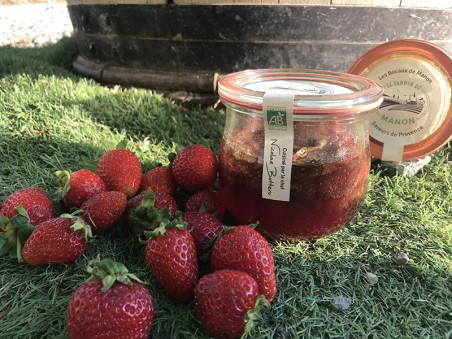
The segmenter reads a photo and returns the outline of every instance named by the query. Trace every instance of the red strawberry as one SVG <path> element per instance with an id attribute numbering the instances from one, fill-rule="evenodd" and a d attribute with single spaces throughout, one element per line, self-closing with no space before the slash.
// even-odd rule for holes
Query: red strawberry
<path id="1" fill-rule="evenodd" d="M 16 208 L 20 203 L 27 212 L 31 225 L 35 226 L 42 222 L 55 217 L 53 206 L 49 196 L 42 188 L 36 187 L 29 187 L 18 191 L 7 197 L 0 210 L 0 213 L 9 219 L 17 214 Z"/>
<path id="2" fill-rule="evenodd" d="M 182 216 L 183 220 L 188 224 L 188 229 L 189 229 L 194 241 L 198 258 L 201 257 L 207 253 L 206 246 L 209 241 L 213 238 L 219 235 L 223 229 L 223 224 L 217 219 L 211 215 L 207 213 L 203 212 L 184 212 Z"/>
<path id="3" fill-rule="evenodd" d="M 162 166 L 149 170 L 147 173 L 143 175 L 140 188 L 140 192 L 146 191 L 148 187 L 155 192 L 162 192 L 172 196 L 175 194 L 176 188 L 176 183 L 171 170 L 164 166 Z"/>
<path id="4" fill-rule="evenodd" d="M 97 234 L 112 228 L 123 215 L 127 206 L 127 200 L 126 196 L 123 192 L 115 191 L 109 191 L 98 194 L 92 197 L 82 204 L 81 209 L 83 210 L 81 217 L 91 226 L 93 233 Z"/>
<path id="5" fill-rule="evenodd" d="M 188 301 L 193 295 L 194 289 L 198 281 L 198 262 L 196 254 L 196 249 L 191 235 L 186 227 L 186 224 L 176 219 L 169 224 L 161 226 L 154 231 L 148 231 L 144 232 L 148 240 L 146 247 L 146 256 L 147 262 L 153 274 L 168 293 L 177 300 L 182 301 Z"/>
<path id="6" fill-rule="evenodd" d="M 141 184 L 142 172 L 140 161 L 134 153 L 125 149 L 117 149 L 106 152 L 100 159 L 97 166 L 97 172 L 105 183 L 109 191 L 121 191 L 129 198 L 136 194 Z"/>
<path id="7" fill-rule="evenodd" d="M 81 169 L 72 173 L 69 171 L 57 171 L 56 174 L 60 180 L 60 188 L 58 192 L 59 199 L 63 207 L 68 211 L 74 208 L 77 209 L 87 200 L 93 196 L 107 191 L 106 185 L 100 177 L 100 176 L 93 172 L 86 169 Z"/>
<path id="8" fill-rule="evenodd" d="M 238 226 L 231 229 L 218 237 L 213 246 L 210 261 L 210 268 L 212 272 L 219 270 L 226 269 L 242 271 L 247 273 L 255 279 L 259 286 L 260 293 L 264 295 L 269 302 L 271 302 L 276 292 L 276 283 L 274 267 L 274 259 L 269 245 L 266 239 L 259 233 L 249 226 Z"/>
<path id="9" fill-rule="evenodd" d="M 100 339 L 123 338 L 148 338 L 154 316 L 154 305 L 152 296 L 137 277 L 129 273 L 126 267 L 109 259 L 105 259 L 89 269 L 93 276 L 76 290 L 68 305 L 67 328 L 71 339 L 78 339 L 95 338 Z"/>
<path id="10" fill-rule="evenodd" d="M 146 230 L 152 230 L 159 226 L 161 222 L 168 223 L 175 218 L 178 207 L 176 202 L 173 197 L 165 193 L 159 192 L 152 192 L 149 188 L 146 192 L 142 192 L 128 201 L 127 208 L 125 214 L 125 219 L 126 223 L 135 233 L 139 234 Z"/>
<path id="11" fill-rule="evenodd" d="M 85 252 L 89 245 L 89 240 L 92 236 L 90 227 L 79 217 L 68 214 L 64 214 L 59 217 L 45 221 L 38 225 L 25 243 L 22 254 L 24 261 L 31 265 L 38 265 L 71 263 L 78 259 Z"/>
<path id="12" fill-rule="evenodd" d="M 220 270 L 202 277 L 196 287 L 194 295 L 196 311 L 205 327 L 216 337 L 237 338 L 245 332 L 249 333 L 253 323 L 249 321 L 253 318 L 253 314 L 257 312 L 259 308 L 268 304 L 264 296 L 259 296 L 259 289 L 255 280 L 250 276 L 244 272 L 229 270 Z"/>
<path id="13" fill-rule="evenodd" d="M 218 172 L 218 163 L 215 154 L 208 148 L 202 145 L 196 144 L 185 147 L 179 152 L 174 159 L 172 166 L 172 172 L 178 185 L 187 191 L 191 192 L 195 192 L 206 189 L 212 188 L 216 181 Z"/>
<path id="14" fill-rule="evenodd" d="M 209 189 L 210 190 L 205 190 L 199 191 L 192 195 L 187 201 L 185 207 L 185 211 L 204 211 L 215 216 L 220 221 L 223 219 L 225 211 L 225 206 L 219 193 Z"/>

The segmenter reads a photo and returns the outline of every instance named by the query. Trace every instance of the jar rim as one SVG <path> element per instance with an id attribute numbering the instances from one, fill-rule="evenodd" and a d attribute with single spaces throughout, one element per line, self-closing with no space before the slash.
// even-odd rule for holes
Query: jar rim
<path id="1" fill-rule="evenodd" d="M 383 88 L 379 83 L 370 79 L 356 75 L 331 71 L 294 69 L 284 69 L 251 69 L 229 74 L 220 79 L 218 85 L 218 92 L 223 102 L 238 105 L 253 110 L 262 111 L 263 97 L 268 90 L 291 91 L 295 93 L 293 109 L 293 114 L 352 114 L 370 111 L 378 107 L 382 103 Z"/>

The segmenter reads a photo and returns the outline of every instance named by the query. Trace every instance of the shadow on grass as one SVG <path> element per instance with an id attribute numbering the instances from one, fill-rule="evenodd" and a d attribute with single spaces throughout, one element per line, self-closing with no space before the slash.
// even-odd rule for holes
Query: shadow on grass
<path id="1" fill-rule="evenodd" d="M 0 201 L 2 201 L 9 195 L 15 191 L 22 188 L 32 186 L 38 186 L 46 190 L 51 197 L 58 212 L 59 206 L 56 200 L 56 193 L 58 189 L 58 180 L 55 174 L 56 170 L 67 169 L 73 171 L 83 168 L 89 169 L 95 172 L 96 162 L 104 150 L 87 143 L 72 142 L 51 137 L 43 133 L 36 135 L 19 135 L 15 136 L 7 135 L 0 135 L 0 154 L 3 162 L 7 166 L 0 166 Z"/>
<path id="2" fill-rule="evenodd" d="M 145 90 L 128 89 L 124 91 L 100 93 L 82 104 L 85 111 L 96 121 L 108 126 L 113 130 L 118 131 L 125 130 L 132 139 L 142 139 L 146 137 L 154 141 L 162 142 L 169 147 L 174 143 L 183 146 L 194 143 L 200 143 L 212 148 L 214 152 L 218 152 L 224 125 L 224 113 L 211 109 L 196 108 L 188 110 L 153 92 Z"/>
<path id="3" fill-rule="evenodd" d="M 0 47 L 0 77 L 10 74 L 25 73 L 35 77 L 39 75 L 52 75 L 64 77 L 70 77 L 76 79 L 75 75 L 71 72 L 73 59 L 76 57 L 78 51 L 75 39 L 71 37 L 63 37 L 60 41 L 55 44 L 50 44 L 42 47 L 32 48 L 16 48 L 8 46 Z"/>
<path id="4" fill-rule="evenodd" d="M 174 144 L 185 146 L 192 143 L 201 143 L 212 148 L 216 152 L 218 152 L 224 124 L 224 114 L 220 111 L 198 107 L 187 109 L 151 90 L 147 89 L 126 88 L 115 86 L 108 86 L 92 81 L 93 87 L 99 87 L 86 95 L 83 100 L 79 98 L 75 99 L 65 98 L 64 106 L 79 105 L 95 122 L 108 126 L 111 131 L 119 132 L 124 131 L 133 140 L 140 140 L 146 137 L 154 142 L 163 143 L 170 149 Z M 74 38 L 65 37 L 55 44 L 39 48 L 22 48 L 0 47 L 0 78 L 10 75 L 19 74 L 25 74 L 33 80 L 37 79 L 41 76 L 53 76 L 70 80 L 76 83 L 84 78 L 73 72 L 72 63 L 78 52 L 76 43 Z"/>

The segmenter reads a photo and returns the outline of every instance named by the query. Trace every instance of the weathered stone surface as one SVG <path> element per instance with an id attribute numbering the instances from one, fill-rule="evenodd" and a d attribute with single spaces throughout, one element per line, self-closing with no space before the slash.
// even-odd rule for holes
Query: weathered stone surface
<path id="1" fill-rule="evenodd" d="M 70 36 L 73 30 L 66 3 L 37 3 L 35 4 L 13 5 L 8 6 L 4 5 L 0 5 L 0 46 L 8 45 L 15 47 L 34 47 L 56 42 L 64 36 Z"/>

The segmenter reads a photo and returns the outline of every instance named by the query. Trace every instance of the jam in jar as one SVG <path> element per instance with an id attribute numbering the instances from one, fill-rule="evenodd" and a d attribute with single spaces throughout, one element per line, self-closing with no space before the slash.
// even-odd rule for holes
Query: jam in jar
<path id="1" fill-rule="evenodd" d="M 355 216 L 363 200 L 367 185 L 370 166 L 368 123 L 369 114 L 379 106 L 382 96 L 382 88 L 378 83 L 358 76 L 334 72 L 274 69 L 270 70 L 253 70 L 230 74 L 219 81 L 219 94 L 226 107 L 226 123 L 219 157 L 220 169 L 219 183 L 223 200 L 231 213 L 241 224 L 258 223 L 257 230 L 269 239 L 284 240 L 311 240 L 338 231 Z M 272 147 L 270 151 L 265 148 L 269 134 L 264 119 L 265 93 L 272 92 L 291 93 L 289 102 L 291 114 L 290 147 Z M 280 173 L 268 182 L 268 164 L 265 152 L 279 152 L 283 164 L 290 163 L 290 180 L 279 180 L 279 175 L 288 169 L 274 167 Z M 280 185 L 281 190 L 289 190 L 286 201 L 266 197 L 266 190 Z"/>

